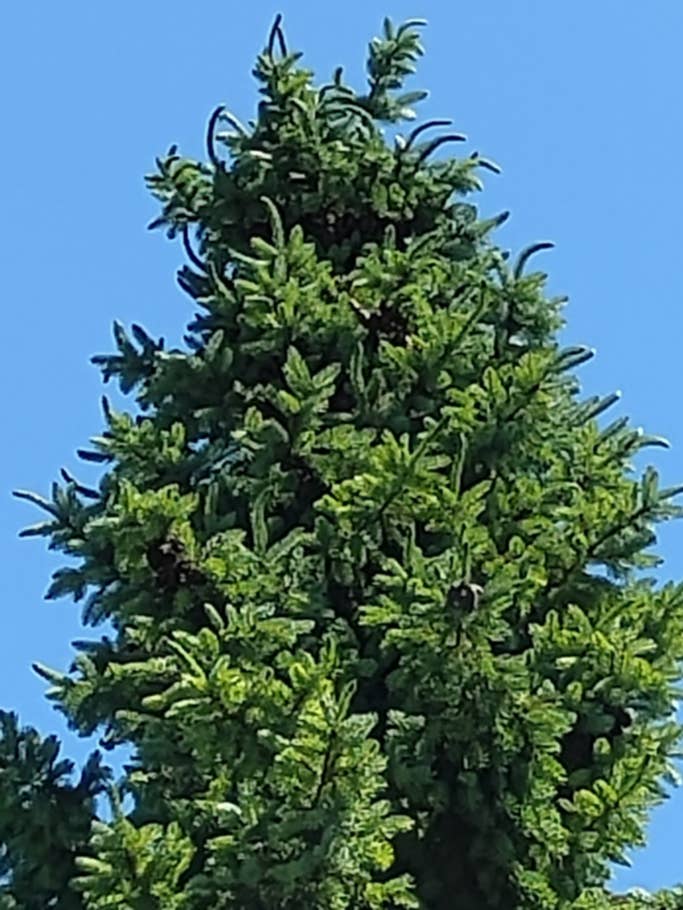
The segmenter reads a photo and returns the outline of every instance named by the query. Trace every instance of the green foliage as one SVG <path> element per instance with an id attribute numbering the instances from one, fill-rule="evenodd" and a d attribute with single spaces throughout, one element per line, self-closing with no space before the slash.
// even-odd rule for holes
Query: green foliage
<path id="1" fill-rule="evenodd" d="M 278 19 L 255 69 L 262 99 L 248 128 L 221 107 L 209 119 L 206 163 L 181 157 L 173 146 L 148 181 L 163 210 L 155 224 L 182 238 L 189 260 L 178 279 L 199 308 L 188 329 L 187 350 L 168 350 L 139 326 L 114 328 L 117 353 L 95 357 L 105 379 L 136 395 L 138 416 L 115 412 L 104 399 L 105 429 L 81 455 L 106 466 L 98 491 L 85 488 L 66 473 L 50 499 L 19 493 L 49 513 L 49 520 L 28 530 L 77 562 L 57 572 L 47 596 L 82 599 L 85 624 L 111 623 L 113 633 L 80 643 L 68 674 L 37 666 L 73 729 L 134 750 L 119 789 L 134 800 L 127 816 L 113 790 L 114 821 L 95 818 L 92 796 L 105 778 L 96 762 L 78 786 L 66 785 L 50 739 L 2 765 L 0 823 L 7 878 L 0 907 L 161 910 L 369 910 L 521 907 L 548 910 L 681 906 L 680 894 L 611 896 L 604 889 L 610 863 L 641 842 L 648 810 L 663 797 L 679 735 L 673 710 L 683 648 L 683 586 L 649 580 L 655 523 L 680 515 L 675 489 L 661 489 L 653 467 L 637 478 L 629 463 L 644 447 L 663 444 L 619 421 L 605 427 L 598 419 L 617 397 L 580 400 L 574 372 L 594 352 L 558 346 L 561 301 L 545 296 L 545 275 L 526 268 L 547 243 L 530 245 L 513 263 L 489 236 L 507 215 L 483 221 L 465 196 L 480 187 L 479 170 L 497 168 L 478 154 L 448 158 L 434 154 L 461 135 L 424 136 L 445 121 L 430 121 L 388 144 L 380 125 L 408 119 L 424 93 L 403 91 L 420 53 L 419 20 L 392 26 L 370 44 L 366 94 L 344 85 L 341 69 L 320 89 L 287 48 Z M 42 786 L 60 822 L 45 826 Z M 10 722 L 3 741 L 12 756 L 17 733 Z"/>
<path id="2" fill-rule="evenodd" d="M 177 883 L 190 864 L 194 851 L 190 838 L 183 835 L 177 823 L 170 823 L 165 830 L 159 825 L 150 824 L 136 827 L 118 813 L 113 823 L 106 825 L 94 820 L 92 827 L 91 844 L 95 857 L 78 857 L 76 863 L 81 874 L 73 879 L 73 887 L 84 894 L 86 906 L 94 908 L 119 908 L 123 910 L 177 910 L 187 905 Z"/>
<path id="3" fill-rule="evenodd" d="M 11 883 L 0 885 L 0 905 L 1 909 L 41 910 L 53 906 L 61 910 L 76 910 L 82 905 L 69 886 L 75 872 L 75 855 L 90 853 L 89 835 L 96 797 L 105 787 L 110 774 L 102 767 L 99 753 L 93 753 L 84 766 L 76 785 L 67 780 L 73 771 L 73 762 L 59 758 L 59 745 L 55 736 L 43 739 L 31 728 L 20 729 L 15 714 L 0 711 L 0 842 L 3 848 L 0 857 L 0 878 Z"/>

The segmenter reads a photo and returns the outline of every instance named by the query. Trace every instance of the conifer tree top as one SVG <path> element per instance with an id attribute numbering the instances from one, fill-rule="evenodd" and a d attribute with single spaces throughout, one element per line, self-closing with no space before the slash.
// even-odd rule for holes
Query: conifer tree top
<path id="1" fill-rule="evenodd" d="M 278 18 L 254 70 L 261 97 L 254 121 L 244 126 L 222 105 L 208 120 L 206 161 L 190 160 L 171 147 L 147 182 L 163 209 L 152 225 L 181 240 L 188 260 L 178 279 L 197 307 L 182 350 L 171 350 L 140 326 L 115 325 L 116 353 L 94 357 L 105 377 L 136 397 L 137 415 L 115 411 L 104 398 L 105 429 L 81 455 L 104 466 L 99 489 L 87 489 L 67 473 L 50 498 L 19 492 L 49 514 L 24 534 L 41 536 L 78 563 L 57 571 L 47 596 L 82 600 L 85 625 L 111 624 L 108 634 L 79 643 L 69 672 L 35 667 L 52 684 L 48 694 L 80 734 L 98 733 L 104 749 L 127 743 L 134 755 L 115 789 L 95 756 L 77 787 L 66 783 L 53 744 L 5 717 L 0 737 L 0 837 L 7 883 L 0 888 L 0 908 L 227 910 L 447 910 L 605 910 L 610 864 L 642 840 L 647 811 L 661 798 L 680 731 L 674 719 L 675 685 L 683 652 L 683 586 L 650 580 L 655 523 L 679 515 L 677 488 L 661 489 L 653 467 L 636 477 L 629 464 L 637 452 L 664 442 L 602 417 L 617 396 L 581 400 L 574 372 L 594 351 L 558 344 L 562 300 L 549 299 L 531 257 L 551 245 L 536 242 L 511 259 L 492 239 L 505 214 L 484 221 L 467 198 L 494 164 L 476 153 L 446 157 L 466 140 L 443 119 L 420 123 L 388 143 L 383 126 L 411 119 L 424 93 L 404 87 L 422 52 L 419 19 L 385 29 L 369 47 L 367 91 L 347 87 L 341 68 L 320 88 L 288 47 Z M 95 817 L 93 798 L 106 789 L 112 798 L 113 822 Z M 681 899 L 672 891 L 651 906 L 676 907 Z M 618 901 L 629 910 L 644 903 L 635 895 Z M 57 804 L 63 826 L 50 824 Z"/>

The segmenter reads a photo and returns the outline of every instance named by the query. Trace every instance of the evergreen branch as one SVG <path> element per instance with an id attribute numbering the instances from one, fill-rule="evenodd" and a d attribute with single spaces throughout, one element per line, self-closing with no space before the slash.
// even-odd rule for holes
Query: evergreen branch
<path id="1" fill-rule="evenodd" d="M 183 245 L 186 253 L 194 266 L 206 274 L 208 271 L 207 267 L 204 261 L 197 256 L 192 247 L 189 237 L 189 224 L 183 224 L 181 228 L 181 233 Z"/>
<path id="2" fill-rule="evenodd" d="M 531 245 L 522 251 L 513 270 L 513 275 L 516 281 L 521 278 L 524 268 L 529 259 L 537 252 L 548 249 L 554 248 L 555 244 L 551 242 L 538 242 Z"/>
<path id="3" fill-rule="evenodd" d="M 278 252 L 282 252 L 286 244 L 286 240 L 284 230 L 282 219 L 278 210 L 274 202 L 268 196 L 262 195 L 261 200 L 268 210 L 268 214 L 274 241 Z"/>
<path id="4" fill-rule="evenodd" d="M 39 495 L 29 491 L 17 490 L 12 492 L 16 498 L 25 500 L 41 508 L 46 511 L 58 520 L 62 520 L 62 512 L 56 504 Z"/>
<path id="5" fill-rule="evenodd" d="M 393 490 L 380 506 L 375 516 L 376 521 L 382 521 L 385 514 L 390 505 L 396 500 L 404 490 L 406 481 L 412 476 L 421 459 L 429 446 L 449 421 L 449 416 L 443 416 L 426 432 L 396 478 Z"/>
<path id="6" fill-rule="evenodd" d="M 411 148 L 417 138 L 424 132 L 433 128 L 452 125 L 453 121 L 448 119 L 435 119 L 426 122 L 414 129 L 408 136 L 405 144 L 401 150 L 402 153 L 407 153 Z"/>
<path id="7" fill-rule="evenodd" d="M 73 476 L 68 473 L 65 468 L 61 468 L 60 472 L 64 480 L 68 483 L 72 485 L 75 491 L 86 498 L 94 500 L 98 500 L 101 498 L 101 494 L 96 490 L 84 486 L 78 483 Z"/>
<path id="8" fill-rule="evenodd" d="M 440 147 L 446 143 L 461 142 L 468 140 L 466 136 L 462 134 L 448 134 L 437 138 L 426 145 L 416 159 L 416 166 L 420 166 L 424 161 Z"/>
<path id="9" fill-rule="evenodd" d="M 648 515 L 652 510 L 652 504 L 645 503 L 630 514 L 626 520 L 610 527 L 597 537 L 595 541 L 566 569 L 562 573 L 559 579 L 546 589 L 546 593 L 550 591 L 558 593 L 585 563 L 593 561 L 598 556 L 598 550 L 614 537 L 633 526 L 637 522 Z"/>
<path id="10" fill-rule="evenodd" d="M 269 35 L 267 47 L 267 53 L 273 59 L 275 42 L 277 40 L 279 47 L 279 51 L 283 59 L 287 54 L 287 49 L 283 31 L 281 25 L 283 17 L 279 12 L 276 16 Z"/>
<path id="11" fill-rule="evenodd" d="M 211 162 L 217 170 L 224 166 L 222 162 L 218 157 L 215 148 L 215 129 L 225 109 L 223 105 L 219 105 L 212 113 L 209 120 L 207 128 L 206 142 L 207 154 Z"/>
<path id="12" fill-rule="evenodd" d="M 236 116 L 229 111 L 225 106 L 221 106 L 221 119 L 226 120 L 233 129 L 243 137 L 249 137 L 249 131 Z"/>
<path id="13" fill-rule="evenodd" d="M 450 489 L 459 497 L 461 490 L 463 472 L 467 454 L 468 443 L 464 433 L 460 433 L 459 438 L 460 444 L 457 456 L 453 461 L 450 478 Z"/>
<path id="14" fill-rule="evenodd" d="M 475 150 L 470 156 L 470 158 L 476 161 L 477 165 L 486 169 L 498 175 L 502 173 L 502 171 L 499 165 L 487 158 L 483 157 Z"/>
<path id="15" fill-rule="evenodd" d="M 336 756 L 336 733 L 332 730 L 325 752 L 322 767 L 317 785 L 311 802 L 309 806 L 309 811 L 316 808 L 322 795 L 323 790 L 328 781 Z"/>
<path id="16" fill-rule="evenodd" d="M 223 297 L 229 299 L 231 295 L 231 291 L 225 283 L 225 276 L 221 277 L 215 263 L 208 261 L 207 264 L 207 271 L 215 287 Z"/>

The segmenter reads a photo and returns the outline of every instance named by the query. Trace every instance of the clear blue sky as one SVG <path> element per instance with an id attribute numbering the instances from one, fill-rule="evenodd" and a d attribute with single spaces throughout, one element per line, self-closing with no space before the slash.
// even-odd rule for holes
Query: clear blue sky
<path id="1" fill-rule="evenodd" d="M 489 175 L 480 203 L 484 215 L 511 208 L 512 217 L 498 237 L 514 251 L 535 240 L 555 240 L 557 250 L 542 255 L 555 293 L 569 293 L 567 341 L 595 345 L 599 357 L 583 372 L 585 392 L 624 391 L 620 408 L 648 430 L 669 437 L 672 451 L 654 454 L 666 483 L 683 481 L 683 423 L 679 406 L 683 317 L 681 123 L 683 4 L 678 0 L 639 3 L 610 0 L 490 0 L 479 4 L 426 0 L 349 0 L 336 4 L 309 0 L 160 2 L 23 2 L 3 4 L 0 44 L 2 213 L 0 235 L 4 343 L 0 371 L 6 441 L 0 448 L 0 557 L 0 706 L 18 708 L 24 721 L 64 734 L 63 721 L 43 699 L 44 683 L 29 670 L 34 659 L 62 669 L 71 661 L 70 641 L 79 635 L 78 607 L 67 601 L 41 602 L 51 573 L 62 562 L 39 541 L 17 539 L 18 529 L 40 518 L 35 509 L 10 497 L 12 488 L 29 488 L 46 494 L 61 465 L 90 482 L 96 473 L 78 461 L 74 451 L 102 428 L 99 372 L 87 362 L 92 353 L 111 351 L 111 320 L 134 321 L 178 344 L 192 309 L 173 281 L 181 249 L 144 227 L 157 212 L 141 181 L 156 156 L 176 141 L 184 153 L 201 156 L 206 119 L 214 106 L 223 101 L 242 119 L 250 119 L 256 99 L 250 68 L 276 11 L 283 11 L 290 45 L 305 50 L 305 61 L 324 79 L 338 63 L 360 84 L 367 40 L 379 31 L 383 16 L 428 18 L 427 54 L 414 85 L 432 91 L 421 116 L 453 118 L 475 148 L 502 164 L 503 176 Z M 681 879 L 678 842 L 683 836 L 683 789 L 653 815 L 648 848 L 635 854 L 632 869 L 617 873 L 619 886 L 659 887 Z M 683 523 L 662 528 L 660 551 L 667 560 L 661 577 L 683 578 Z M 66 735 L 66 753 L 80 759 L 89 746 Z"/>

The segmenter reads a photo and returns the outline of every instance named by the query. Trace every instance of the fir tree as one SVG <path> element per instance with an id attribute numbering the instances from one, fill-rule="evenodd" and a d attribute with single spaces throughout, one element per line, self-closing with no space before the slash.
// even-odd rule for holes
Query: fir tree
<path id="1" fill-rule="evenodd" d="M 178 279 L 198 307 L 181 350 L 170 350 L 140 327 L 115 325 L 116 354 L 94 357 L 105 377 L 136 396 L 137 415 L 117 411 L 104 399 L 105 429 L 81 455 L 105 467 L 98 490 L 88 489 L 66 474 L 49 499 L 19 492 L 49 513 L 46 521 L 21 533 L 41 536 L 78 563 L 57 571 L 47 596 L 82 600 L 85 625 L 110 624 L 112 633 L 74 644 L 78 653 L 67 674 L 37 666 L 73 731 L 99 735 L 104 749 L 127 743 L 134 755 L 115 787 L 97 752 L 74 784 L 54 738 L 43 740 L 5 713 L 0 734 L 0 841 L 3 845 L 1 908 L 77 910 L 362 910 L 400 908 L 484 910 L 683 906 L 680 895 L 612 897 L 604 890 L 611 864 L 642 839 L 647 812 L 663 795 L 679 733 L 674 717 L 675 685 L 683 652 L 683 586 L 650 580 L 655 523 L 680 513 L 652 467 L 636 477 L 629 464 L 643 448 L 663 442 L 634 430 L 626 420 L 598 421 L 616 397 L 580 399 L 574 373 L 594 352 L 559 346 L 561 300 L 549 299 L 529 258 L 549 244 L 534 244 L 512 260 L 491 238 L 504 215 L 483 221 L 467 198 L 495 165 L 477 154 L 445 157 L 446 145 L 465 138 L 433 120 L 388 140 L 383 130 L 411 117 L 424 92 L 403 89 L 421 52 L 418 20 L 385 29 L 369 46 L 367 92 L 348 88 L 340 70 L 320 89 L 287 46 L 278 18 L 254 71 L 262 96 L 254 122 L 244 126 L 222 106 L 209 119 L 206 163 L 168 151 L 148 183 L 163 209 L 154 225 L 181 239 L 189 260 Z M 106 790 L 113 806 L 109 822 L 96 817 L 94 797 Z"/>

